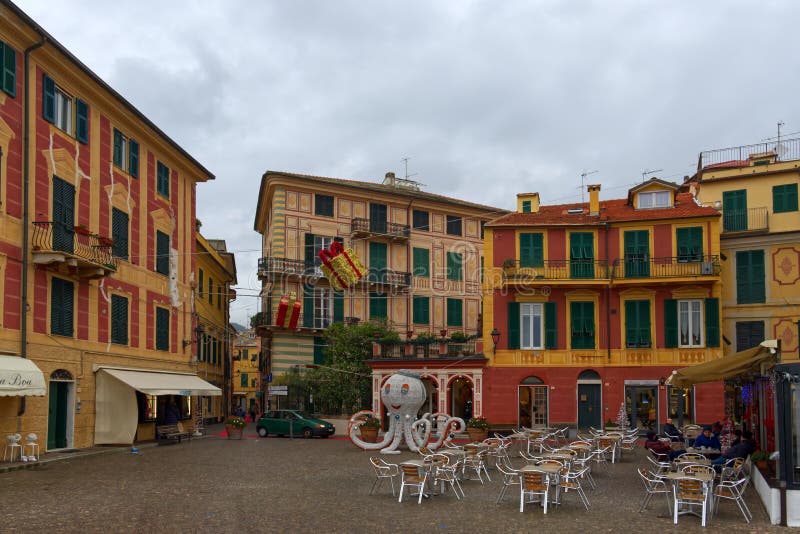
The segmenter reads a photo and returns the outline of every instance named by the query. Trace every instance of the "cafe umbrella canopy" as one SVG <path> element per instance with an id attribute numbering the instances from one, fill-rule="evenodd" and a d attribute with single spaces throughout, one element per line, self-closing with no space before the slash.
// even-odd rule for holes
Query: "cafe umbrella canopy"
<path id="1" fill-rule="evenodd" d="M 711 361 L 683 368 L 673 371 L 671 376 L 666 381 L 667 385 L 686 388 L 699 383 L 712 382 L 729 379 L 736 377 L 755 377 L 762 376 L 775 365 L 777 358 L 777 340 L 768 340 L 755 347 Z"/>

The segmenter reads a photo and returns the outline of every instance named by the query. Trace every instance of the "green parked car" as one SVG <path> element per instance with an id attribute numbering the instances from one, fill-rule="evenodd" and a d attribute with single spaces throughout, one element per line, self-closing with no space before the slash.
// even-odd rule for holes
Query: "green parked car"
<path id="1" fill-rule="evenodd" d="M 314 418 L 298 410 L 273 410 L 265 413 L 258 421 L 256 428 L 259 436 L 266 437 L 269 435 L 291 435 L 299 436 L 301 435 L 305 438 L 311 438 L 315 436 L 326 438 L 334 434 L 335 430 L 335 426 L 329 422 L 319 419 Z"/>

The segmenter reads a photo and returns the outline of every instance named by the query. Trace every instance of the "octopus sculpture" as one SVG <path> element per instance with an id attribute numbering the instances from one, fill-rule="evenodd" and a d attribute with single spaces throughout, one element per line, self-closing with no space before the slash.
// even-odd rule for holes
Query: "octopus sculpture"
<path id="1" fill-rule="evenodd" d="M 442 413 L 426 413 L 418 420 L 416 415 L 426 399 L 426 390 L 417 372 L 401 370 L 388 378 L 381 390 L 381 400 L 387 411 L 389 427 L 380 443 L 368 443 L 357 437 L 357 430 L 366 420 L 380 415 L 368 410 L 359 411 L 349 419 L 348 436 L 356 446 L 366 450 L 378 450 L 385 454 L 400 454 L 398 448 L 404 440 L 409 449 L 416 452 L 421 447 L 426 446 L 432 450 L 439 448 L 447 437 L 452 437 L 453 433 L 462 431 L 466 428 L 463 419 Z M 431 441 L 434 425 L 437 429 L 437 433 Z"/>

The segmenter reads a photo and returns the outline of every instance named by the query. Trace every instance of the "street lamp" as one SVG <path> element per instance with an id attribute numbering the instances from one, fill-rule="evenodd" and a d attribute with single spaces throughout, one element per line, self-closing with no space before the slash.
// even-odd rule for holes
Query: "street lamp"
<path id="1" fill-rule="evenodd" d="M 495 327 L 490 333 L 491 338 L 493 343 L 493 355 L 496 351 L 496 347 L 499 341 L 499 339 L 501 334 L 499 330 Z"/>

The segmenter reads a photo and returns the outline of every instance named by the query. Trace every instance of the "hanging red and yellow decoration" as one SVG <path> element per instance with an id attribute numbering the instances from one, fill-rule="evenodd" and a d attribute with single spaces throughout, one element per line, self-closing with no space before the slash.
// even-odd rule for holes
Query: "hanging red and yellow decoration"
<path id="1" fill-rule="evenodd" d="M 323 273 L 334 289 L 340 291 L 355 284 L 358 280 L 362 278 L 366 270 L 365 266 L 362 264 L 352 248 L 344 248 L 341 243 L 335 241 L 330 245 L 329 249 L 324 249 L 320 251 L 318 255 L 322 262 L 321 269 Z"/>
<path id="2" fill-rule="evenodd" d="M 281 296 L 276 317 L 276 326 L 280 327 L 293 329 L 297 327 L 301 309 L 301 303 L 297 298 L 296 293 L 292 292 L 287 296 Z"/>

